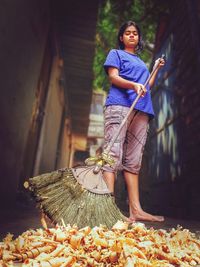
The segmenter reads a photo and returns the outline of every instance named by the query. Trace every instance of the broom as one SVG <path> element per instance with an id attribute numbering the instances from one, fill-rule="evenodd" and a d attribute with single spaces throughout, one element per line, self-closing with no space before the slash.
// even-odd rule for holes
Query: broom
<path id="1" fill-rule="evenodd" d="M 25 188 L 28 188 L 38 203 L 41 210 L 54 224 L 75 224 L 80 228 L 87 226 L 93 227 L 102 224 L 110 228 L 119 220 L 125 220 L 126 218 L 121 212 L 115 203 L 114 197 L 108 189 L 103 177 L 102 167 L 108 163 L 111 167 L 114 162 L 109 153 L 122 128 L 125 124 L 130 114 L 141 96 L 143 91 L 141 90 L 132 104 L 127 114 L 124 118 L 117 131 L 106 148 L 100 156 L 87 158 L 85 162 L 86 165 L 74 168 L 65 168 L 31 178 L 24 183 Z M 152 71 L 144 85 L 146 87 L 157 68 L 160 62 L 158 61 L 154 66 Z M 163 54 L 161 58 L 165 58 Z"/>

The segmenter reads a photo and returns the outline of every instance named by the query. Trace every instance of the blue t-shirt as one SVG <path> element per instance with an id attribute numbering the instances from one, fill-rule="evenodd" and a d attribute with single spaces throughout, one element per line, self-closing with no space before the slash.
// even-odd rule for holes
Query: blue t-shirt
<path id="1" fill-rule="evenodd" d="M 108 67 L 116 67 L 119 71 L 119 76 L 127 80 L 143 84 L 145 83 L 150 74 L 145 64 L 137 55 L 127 52 L 123 50 L 112 49 L 107 56 L 106 60 L 104 64 L 105 71 L 107 72 Z M 120 88 L 113 84 L 111 84 L 105 105 L 120 105 L 130 107 L 137 96 L 137 93 L 132 89 L 124 89 Z M 147 92 L 144 97 L 141 97 L 136 104 L 135 109 L 136 109 L 149 114 L 149 115 L 154 116 L 154 112 L 153 110 L 149 84 L 146 88 Z"/>

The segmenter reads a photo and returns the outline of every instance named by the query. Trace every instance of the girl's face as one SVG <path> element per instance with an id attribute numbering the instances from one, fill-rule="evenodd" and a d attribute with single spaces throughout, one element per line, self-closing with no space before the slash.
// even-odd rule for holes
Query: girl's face
<path id="1" fill-rule="evenodd" d="M 124 48 L 126 51 L 126 48 L 133 49 L 134 52 L 137 46 L 139 41 L 139 37 L 138 32 L 135 26 L 131 25 L 132 26 L 127 27 L 123 34 L 120 38 L 120 39 L 124 44 Z"/>

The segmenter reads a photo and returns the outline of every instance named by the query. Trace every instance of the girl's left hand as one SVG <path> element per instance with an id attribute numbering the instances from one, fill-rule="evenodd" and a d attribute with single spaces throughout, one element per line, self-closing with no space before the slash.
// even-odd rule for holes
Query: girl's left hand
<path id="1" fill-rule="evenodd" d="M 158 67 L 159 69 L 165 65 L 165 60 L 162 58 L 158 58 L 155 62 L 155 64 L 158 64 Z"/>

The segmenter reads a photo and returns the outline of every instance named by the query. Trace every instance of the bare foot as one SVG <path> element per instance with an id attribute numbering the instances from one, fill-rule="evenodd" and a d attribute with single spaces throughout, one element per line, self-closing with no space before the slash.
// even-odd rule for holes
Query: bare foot
<path id="1" fill-rule="evenodd" d="M 164 217 L 162 216 L 153 215 L 146 212 L 141 209 L 139 210 L 135 210 L 131 212 L 130 217 L 129 219 L 135 221 L 147 221 L 156 222 L 160 222 L 164 221 Z"/>
<path id="2" fill-rule="evenodd" d="M 125 222 L 130 223 L 134 223 L 136 220 L 132 217 L 126 217 Z"/>
<path id="3" fill-rule="evenodd" d="M 132 223 L 136 221 L 132 218 L 124 216 L 123 220 L 125 221 L 123 222 Z"/>

